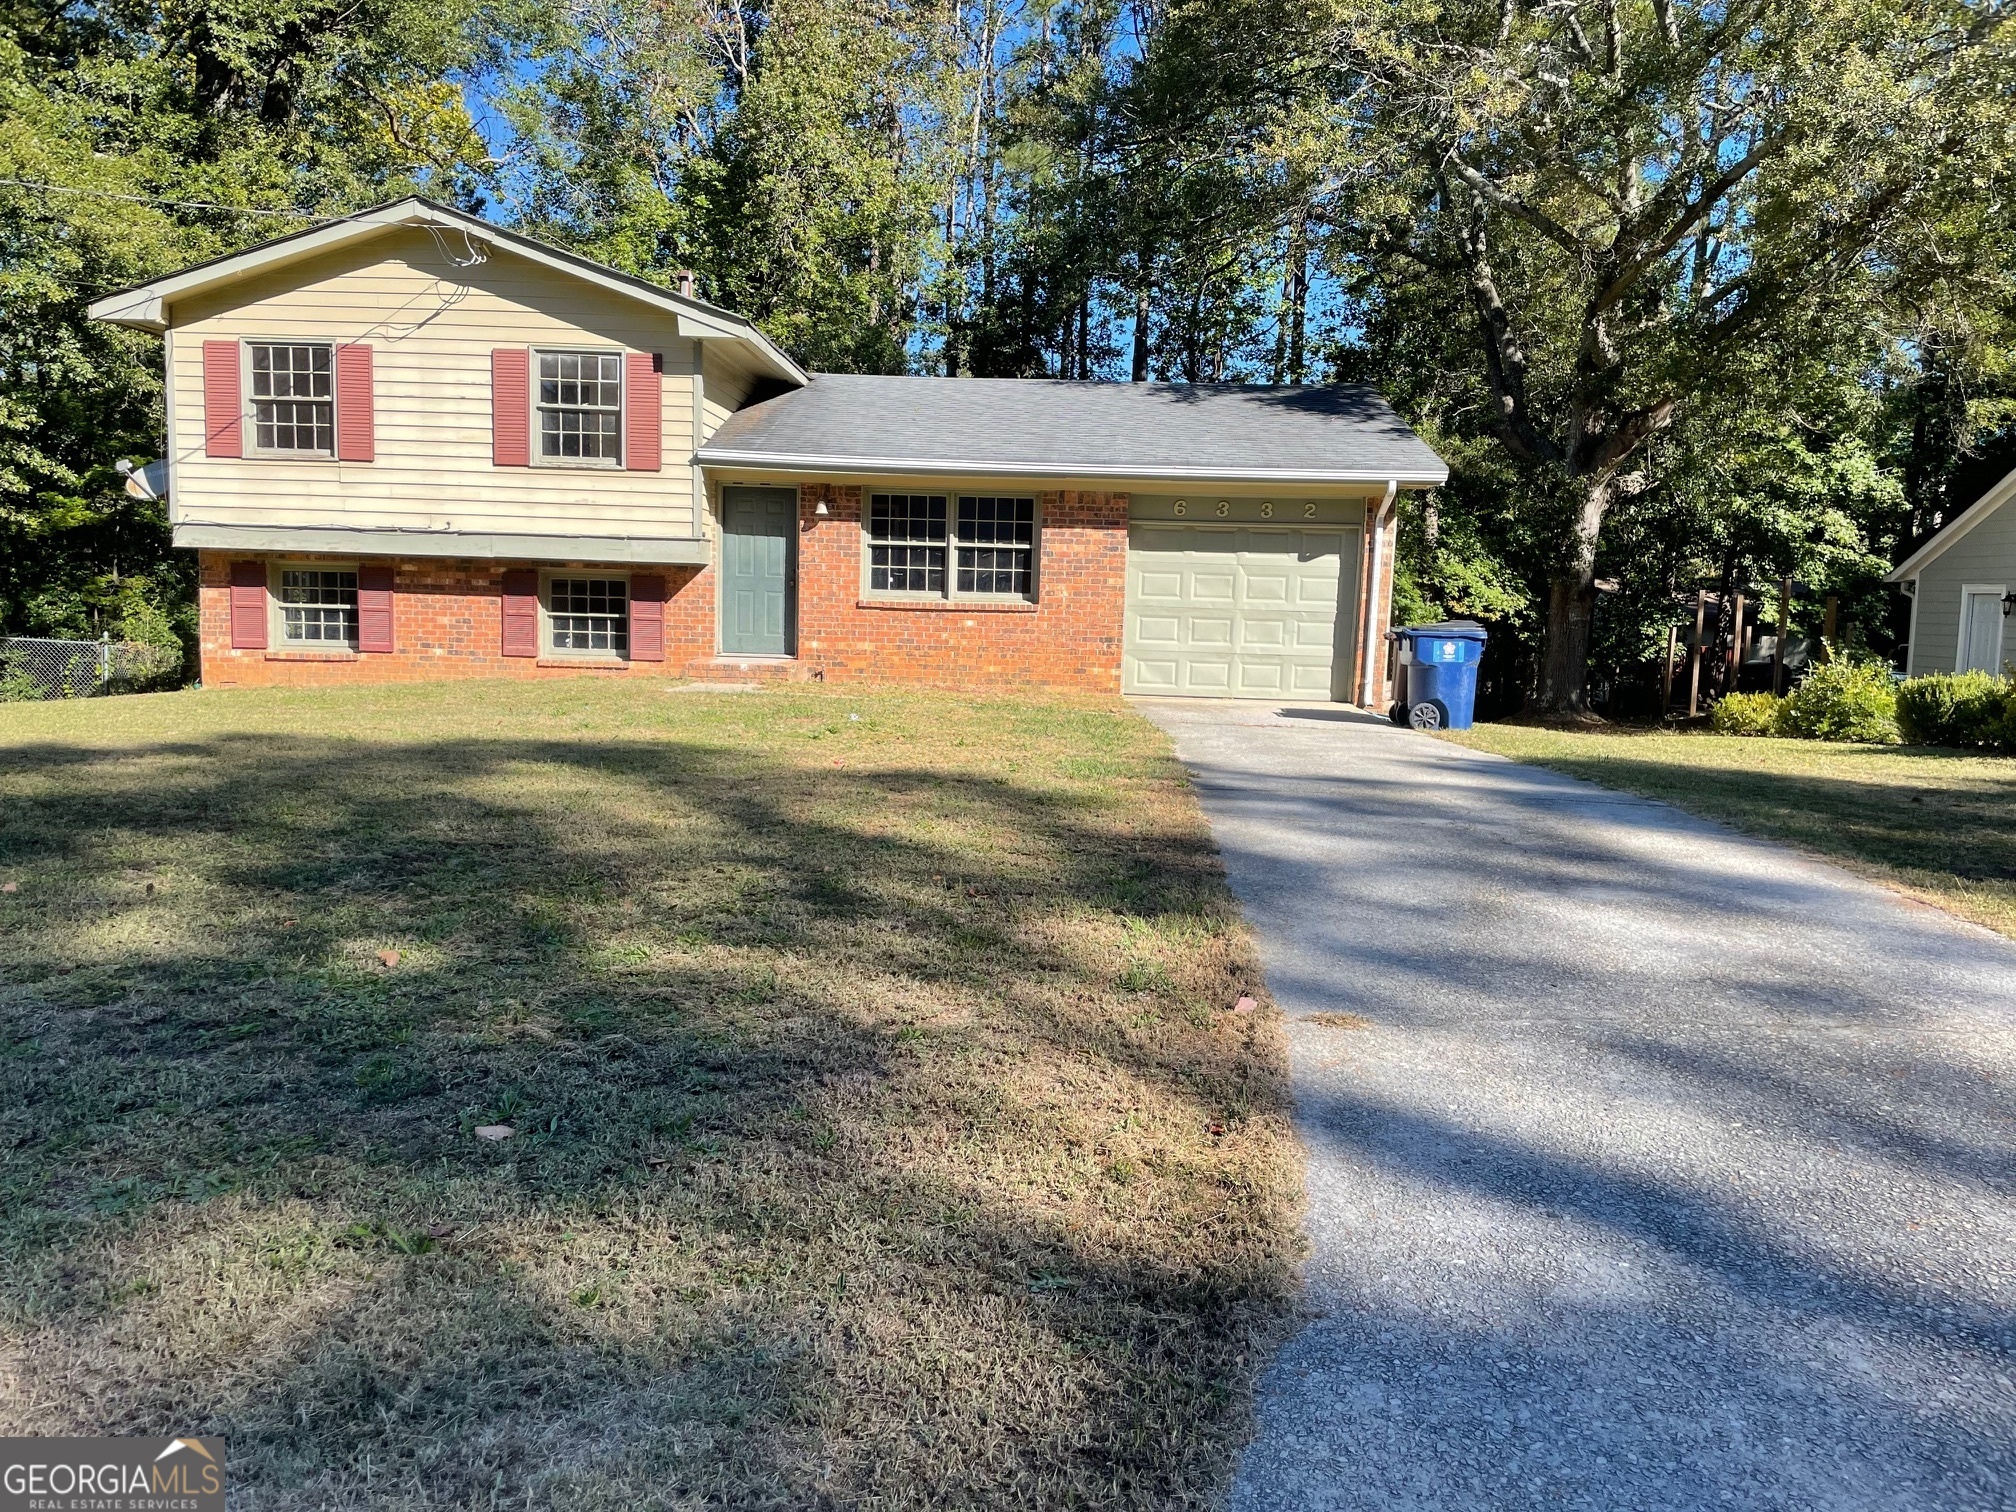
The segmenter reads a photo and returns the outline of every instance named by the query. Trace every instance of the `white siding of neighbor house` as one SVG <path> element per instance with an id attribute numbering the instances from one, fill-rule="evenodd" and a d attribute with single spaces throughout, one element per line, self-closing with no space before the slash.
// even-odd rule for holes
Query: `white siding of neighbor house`
<path id="1" fill-rule="evenodd" d="M 172 501 L 177 522 L 269 527 L 324 526 L 611 536 L 689 537 L 700 533 L 693 499 L 694 402 L 692 375 L 699 343 L 678 336 L 675 317 L 490 245 L 483 263 L 459 268 L 449 255 L 466 256 L 460 236 L 402 229 L 328 256 L 177 302 L 170 311 Z M 631 473 L 618 468 L 498 467 L 492 463 L 490 354 L 494 347 L 596 347 L 663 353 L 663 470 Z M 202 348 L 205 339 L 289 339 L 371 343 L 374 360 L 376 461 L 205 456 Z"/>
<path id="2" fill-rule="evenodd" d="M 2016 500 L 1998 507 L 1922 568 L 1918 578 L 1913 631 L 1909 652 L 1910 672 L 1914 675 L 1955 670 L 1958 658 L 1963 590 L 1968 585 L 2002 585 L 2016 591 Z M 2016 658 L 2016 623 L 2004 621 L 2003 653 L 2005 660 Z"/>

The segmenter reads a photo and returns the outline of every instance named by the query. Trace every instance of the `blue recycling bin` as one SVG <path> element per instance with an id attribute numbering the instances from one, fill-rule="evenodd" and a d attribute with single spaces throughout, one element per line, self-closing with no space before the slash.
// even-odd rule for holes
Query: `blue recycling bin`
<path id="1" fill-rule="evenodd" d="M 1472 727 L 1479 668 L 1488 636 L 1483 626 L 1471 620 L 1455 620 L 1433 625 L 1408 627 L 1390 632 L 1388 638 L 1398 644 L 1398 661 L 1395 680 L 1395 701 L 1390 712 L 1393 723 L 1422 730 L 1465 729 Z"/>

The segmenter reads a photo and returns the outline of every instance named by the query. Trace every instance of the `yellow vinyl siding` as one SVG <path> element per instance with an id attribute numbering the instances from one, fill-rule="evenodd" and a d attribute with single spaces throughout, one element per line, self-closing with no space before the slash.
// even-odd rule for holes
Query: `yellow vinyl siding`
<path id="1" fill-rule="evenodd" d="M 755 376 L 751 370 L 736 361 L 726 352 L 716 349 L 703 352 L 704 361 L 702 444 L 744 403 L 754 384 Z"/>
<path id="2" fill-rule="evenodd" d="M 693 510 L 693 342 L 678 336 L 674 318 L 491 246 L 479 265 L 458 269 L 447 255 L 466 256 L 461 237 L 402 231 L 309 263 L 181 301 L 170 312 L 175 335 L 170 347 L 175 513 L 177 522 L 275 527 L 313 525 L 546 534 L 688 536 L 699 534 Z M 664 355 L 661 472 L 605 468 L 497 467 L 492 464 L 490 352 L 508 346 L 656 351 Z M 374 349 L 376 461 L 369 463 L 204 455 L 203 341 L 281 338 L 370 343 Z"/>

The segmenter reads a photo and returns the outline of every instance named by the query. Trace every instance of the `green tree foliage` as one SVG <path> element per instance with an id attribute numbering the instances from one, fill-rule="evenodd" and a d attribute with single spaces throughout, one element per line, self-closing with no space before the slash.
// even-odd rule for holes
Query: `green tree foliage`
<path id="1" fill-rule="evenodd" d="M 146 4 L 83 6 L 52 0 L 14 0 L 0 44 L 0 383 L 0 626 L 53 635 L 120 633 L 143 620 L 151 637 L 164 618 L 188 636 L 191 561 L 169 549 L 163 506 L 128 498 L 116 461 L 157 457 L 162 445 L 160 349 L 155 339 L 86 320 L 84 307 L 98 295 L 308 224 L 307 215 L 340 213 L 418 186 L 466 198 L 488 159 L 449 73 L 473 63 L 467 10 L 424 0 L 249 0 L 158 10 Z"/>
<path id="2" fill-rule="evenodd" d="M 1649 450 L 1690 409 L 1743 383 L 1759 358 L 1828 320 L 1865 328 L 1883 314 L 1955 317 L 1978 292 L 1994 219 L 1979 212 L 1985 188 L 2005 184 L 2011 129 L 2005 104 L 2007 26 L 2000 9 L 1940 1 L 1754 0 L 1739 6 L 1672 0 L 1605 4 L 1371 4 L 1342 0 L 1296 24 L 1261 3 L 1201 8 L 1203 26 L 1250 32 L 1258 15 L 1282 29 L 1280 44 L 1255 72 L 1254 97 L 1318 89 L 1334 109 L 1339 223 L 1355 226 L 1348 248 L 1374 298 L 1415 299 L 1461 318 L 1469 369 L 1481 379 L 1480 419 L 1525 472 L 1524 508 L 1548 543 L 1545 649 L 1537 688 L 1541 706 L 1573 714 L 1585 706 L 1599 555 L 1612 512 L 1658 485 Z"/>

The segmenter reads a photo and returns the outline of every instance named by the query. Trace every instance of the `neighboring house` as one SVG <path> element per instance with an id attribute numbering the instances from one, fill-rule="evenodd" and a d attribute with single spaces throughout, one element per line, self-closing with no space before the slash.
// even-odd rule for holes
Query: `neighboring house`
<path id="1" fill-rule="evenodd" d="M 2016 502 L 2016 471 L 2012 471 L 1936 533 L 1887 577 L 1913 596 L 1906 675 L 1976 669 L 2002 674 L 2016 658 L 2016 633 L 2009 614 L 2016 605 Z"/>
<path id="2" fill-rule="evenodd" d="M 1443 482 L 1447 469 L 1377 396 L 1361 389 L 1112 384 L 808 375 L 742 317 L 425 201 L 407 199 L 96 301 L 92 315 L 166 337 L 169 508 L 175 543 L 200 552 L 202 673 L 207 686 L 570 673 L 867 678 L 1203 695 L 1383 700 L 1381 639 L 1390 591 L 1393 498 Z"/>

